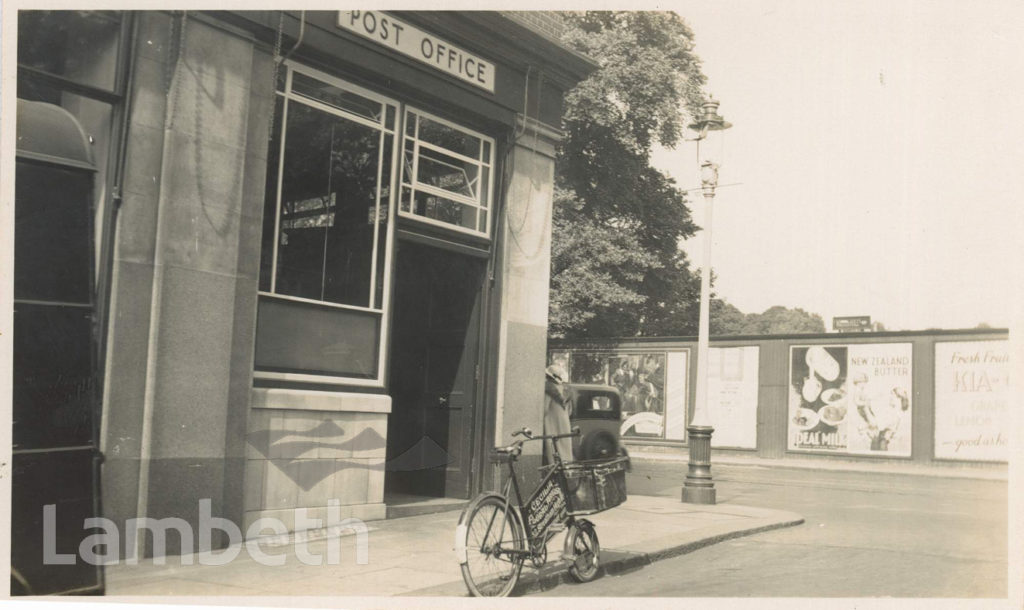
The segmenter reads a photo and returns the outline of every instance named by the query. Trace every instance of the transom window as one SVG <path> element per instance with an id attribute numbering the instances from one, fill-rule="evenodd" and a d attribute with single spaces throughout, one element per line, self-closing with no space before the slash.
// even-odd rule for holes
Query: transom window
<path id="1" fill-rule="evenodd" d="M 400 215 L 476 235 L 489 236 L 490 207 L 493 160 L 493 140 L 477 133 L 418 110 L 407 109 L 405 113 L 405 128 L 402 158 L 402 178 L 400 204 Z"/>

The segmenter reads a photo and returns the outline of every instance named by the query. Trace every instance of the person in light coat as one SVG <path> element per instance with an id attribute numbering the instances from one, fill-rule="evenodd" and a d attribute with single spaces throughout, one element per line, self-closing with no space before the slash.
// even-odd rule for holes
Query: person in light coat
<path id="1" fill-rule="evenodd" d="M 545 372 L 545 391 L 544 430 L 543 435 L 568 434 L 572 431 L 570 419 L 572 408 L 571 400 L 568 390 L 564 387 L 565 375 L 564 370 L 558 365 L 550 365 Z M 553 462 L 552 446 L 556 448 L 561 459 L 566 462 L 573 461 L 573 445 L 571 436 L 553 441 L 545 440 L 545 453 L 548 457 L 548 463 Z"/>

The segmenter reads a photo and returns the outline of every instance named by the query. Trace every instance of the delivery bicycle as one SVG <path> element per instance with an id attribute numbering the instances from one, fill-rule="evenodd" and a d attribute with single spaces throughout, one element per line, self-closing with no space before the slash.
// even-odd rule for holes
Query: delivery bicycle
<path id="1" fill-rule="evenodd" d="M 588 582 L 596 577 L 599 570 L 600 548 L 595 526 L 591 521 L 579 517 L 595 513 L 621 504 L 626 499 L 625 474 L 627 458 L 564 463 L 555 448 L 552 464 L 542 468 L 541 482 L 524 504 L 514 464 L 520 456 L 525 442 L 548 439 L 553 440 L 579 435 L 579 428 L 567 435 L 535 435 L 525 427 L 511 435 L 524 437 L 507 446 L 495 448 L 491 459 L 508 464 L 508 477 L 501 492 L 485 492 L 477 496 L 463 511 L 456 528 L 455 551 L 466 586 L 472 596 L 507 596 L 514 590 L 526 559 L 538 568 L 546 564 L 548 542 L 561 531 L 566 531 L 562 559 L 569 562 L 568 574 L 577 582 Z"/>

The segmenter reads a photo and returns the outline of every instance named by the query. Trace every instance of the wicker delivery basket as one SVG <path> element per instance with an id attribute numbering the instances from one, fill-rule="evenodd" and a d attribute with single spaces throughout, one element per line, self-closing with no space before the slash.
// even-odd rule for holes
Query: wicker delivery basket
<path id="1" fill-rule="evenodd" d="M 567 463 L 564 468 L 567 491 L 567 512 L 571 515 L 587 515 L 613 508 L 624 502 L 627 496 L 625 477 L 628 459 L 624 457 L 611 460 L 599 460 Z"/>

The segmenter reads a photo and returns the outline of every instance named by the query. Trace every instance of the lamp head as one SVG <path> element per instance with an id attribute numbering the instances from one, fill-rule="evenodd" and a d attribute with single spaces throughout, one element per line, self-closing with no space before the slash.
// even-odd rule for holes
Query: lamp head
<path id="1" fill-rule="evenodd" d="M 701 183 L 706 195 L 713 196 L 718 182 L 718 173 L 719 163 L 723 159 L 724 145 L 724 131 L 732 126 L 718 114 L 719 102 L 710 97 L 702 105 L 703 116 L 688 127 L 698 132 L 697 143 L 697 149 L 698 159 L 701 164 L 700 173 Z M 707 140 L 702 147 L 701 140 Z M 714 133 L 714 137 L 709 136 Z"/>
<path id="2" fill-rule="evenodd" d="M 721 131 L 732 127 L 732 124 L 726 121 L 718 113 L 720 102 L 712 98 L 710 98 L 702 104 L 703 114 L 701 118 L 688 126 L 692 130 L 698 132 L 698 139 L 704 139 L 707 135 L 707 131 Z"/>
<path id="3" fill-rule="evenodd" d="M 704 161 L 701 166 L 700 176 L 703 187 L 713 189 L 717 186 L 718 178 L 718 166 L 714 163 L 710 161 Z"/>

